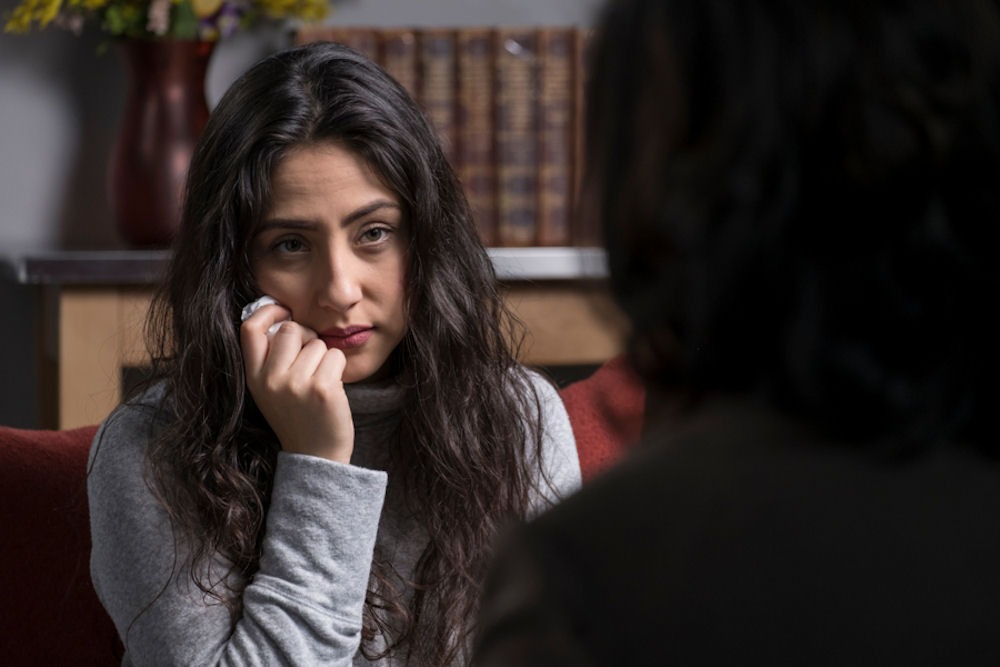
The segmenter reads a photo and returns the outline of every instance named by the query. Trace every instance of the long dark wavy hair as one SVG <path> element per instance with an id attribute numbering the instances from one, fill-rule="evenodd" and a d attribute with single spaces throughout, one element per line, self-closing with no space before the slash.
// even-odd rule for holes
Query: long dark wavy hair
<path id="1" fill-rule="evenodd" d="M 424 116 L 404 90 L 375 64 L 343 47 L 325 42 L 286 50 L 265 58 L 234 83 L 215 108 L 191 162 L 181 225 L 166 278 L 155 298 L 146 327 L 153 358 L 152 379 L 167 384 L 166 428 L 150 447 L 149 460 L 154 487 L 168 511 L 176 534 L 191 546 L 190 570 L 198 585 L 240 614 L 240 590 L 220 590 L 218 582 L 199 580 L 200 567 L 216 553 L 224 555 L 244 579 L 256 571 L 279 443 L 247 391 L 238 332 L 241 306 L 259 296 L 249 258 L 251 242 L 269 204 L 271 172 L 292 147 L 334 140 L 361 157 L 399 199 L 409 231 L 406 277 L 408 332 L 391 359 L 406 393 L 397 447 L 392 453 L 396 474 L 404 473 L 406 496 L 430 538 L 410 585 L 413 601 L 407 606 L 389 565 L 376 554 L 372 578 L 400 595 L 369 594 L 365 607 L 363 651 L 371 655 L 376 627 L 386 631 L 389 650 L 403 650 L 412 664 L 443 665 L 463 654 L 491 544 L 502 523 L 526 515 L 540 455 L 540 405 L 525 372 L 514 359 L 522 328 L 503 306 L 491 261 L 480 241 L 461 188 Z"/>
<path id="2" fill-rule="evenodd" d="M 991 313 L 1000 283 L 996 230 L 1000 222 L 1000 22 L 994 0 L 612 0 L 604 10 L 589 58 L 587 197 L 593 199 L 607 246 L 614 293 L 633 324 L 632 357 L 647 379 L 659 386 L 703 392 L 750 392 L 845 437 L 915 452 L 932 443 L 958 438 L 1000 454 L 994 417 L 1000 332 Z"/>

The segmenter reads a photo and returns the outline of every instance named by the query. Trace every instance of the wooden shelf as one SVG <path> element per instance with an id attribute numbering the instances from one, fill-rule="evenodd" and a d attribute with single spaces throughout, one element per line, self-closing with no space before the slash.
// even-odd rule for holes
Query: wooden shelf
<path id="1" fill-rule="evenodd" d="M 488 249 L 499 279 L 504 280 L 604 280 L 607 276 L 606 256 L 601 248 L 543 247 L 531 247 L 529 248 L 492 248 Z"/>
<path id="2" fill-rule="evenodd" d="M 158 280 L 166 267 L 169 256 L 168 251 L 134 251 L 130 250 L 80 251 L 65 250 L 61 251 L 45 251 L 21 253 L 4 257 L 3 264 L 9 279 L 16 283 L 30 285 L 152 285 Z"/>

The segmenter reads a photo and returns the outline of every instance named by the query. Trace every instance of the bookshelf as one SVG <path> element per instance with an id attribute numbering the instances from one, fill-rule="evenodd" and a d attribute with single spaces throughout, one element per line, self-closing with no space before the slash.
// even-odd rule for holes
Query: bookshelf
<path id="1" fill-rule="evenodd" d="M 39 333 L 36 365 L 40 390 L 39 403 L 42 428 L 67 428 L 96 423 L 105 417 L 121 398 L 123 382 L 130 371 L 144 366 L 147 358 L 142 339 L 142 326 L 153 288 L 169 261 L 168 251 L 115 250 L 29 252 L 3 257 L 0 267 L 8 280 L 36 293 Z M 606 290 L 606 266 L 603 251 L 596 248 L 555 247 L 489 248 L 507 304 L 526 326 L 529 335 L 519 357 L 526 365 L 546 368 L 600 364 L 620 352 L 626 326 Z"/>
<path id="2" fill-rule="evenodd" d="M 584 54 L 590 30 L 579 26 L 538 26 L 384 27 L 315 25 L 300 27 L 291 35 L 295 45 L 328 40 L 349 46 L 379 64 L 403 86 L 423 110 L 465 189 L 484 245 L 494 247 L 587 247 L 595 245 L 596 235 L 575 212 L 581 180 L 584 72 Z"/>

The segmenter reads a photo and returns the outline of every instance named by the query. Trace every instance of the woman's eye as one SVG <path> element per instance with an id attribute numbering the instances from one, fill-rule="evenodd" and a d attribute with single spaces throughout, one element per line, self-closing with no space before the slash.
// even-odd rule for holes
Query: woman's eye
<path id="1" fill-rule="evenodd" d="M 362 232 L 362 241 L 366 243 L 371 243 L 381 241 L 389 232 L 388 228 L 380 227 L 373 227 Z"/>
<path id="2" fill-rule="evenodd" d="M 298 239 L 290 238 L 288 239 L 283 239 L 276 242 L 272 247 L 276 251 L 288 253 L 294 253 L 301 252 L 304 248 L 303 242 Z"/>

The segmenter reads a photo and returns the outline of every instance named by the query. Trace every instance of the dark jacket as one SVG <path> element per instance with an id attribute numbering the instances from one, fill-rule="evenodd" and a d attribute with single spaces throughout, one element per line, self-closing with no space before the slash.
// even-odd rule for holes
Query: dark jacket
<path id="1" fill-rule="evenodd" d="M 683 429 L 674 427 L 648 438 L 636 455 L 510 538 L 500 554 L 486 592 L 476 661 L 477 667 L 695 664 L 914 665 L 1000 664 L 1000 466 L 960 447 L 940 447 L 906 459 L 882 456 L 876 447 L 829 442 L 802 425 L 742 402 L 719 401 L 705 407 Z"/>

